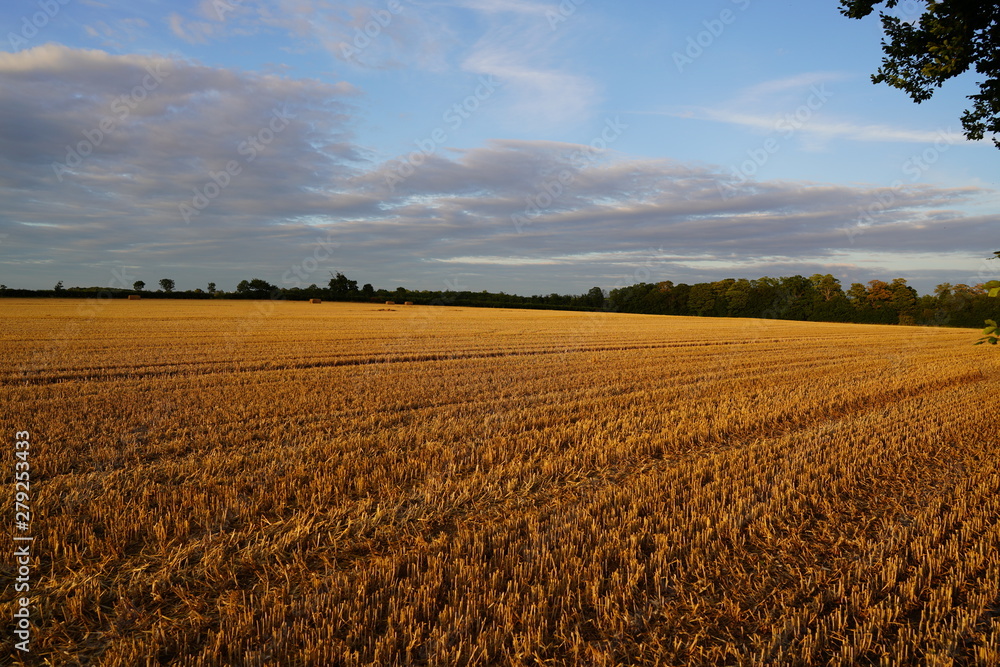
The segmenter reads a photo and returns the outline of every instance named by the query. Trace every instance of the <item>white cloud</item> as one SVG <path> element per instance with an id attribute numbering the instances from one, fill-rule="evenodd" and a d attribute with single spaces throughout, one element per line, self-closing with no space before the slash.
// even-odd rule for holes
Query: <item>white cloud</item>
<path id="1" fill-rule="evenodd" d="M 552 4 L 544 2 L 533 2 L 526 0 L 459 0 L 456 5 L 489 14 L 502 13 L 509 13 L 522 14 L 537 17 L 544 17 L 546 13 L 552 10 Z"/>
<path id="2" fill-rule="evenodd" d="M 956 144 L 969 142 L 963 133 L 949 129 L 916 129 L 876 123 L 862 123 L 834 118 L 825 106 L 829 100 L 835 97 L 835 91 L 827 88 L 827 83 L 848 78 L 847 74 L 835 72 L 809 72 L 750 85 L 739 91 L 728 101 L 713 107 L 689 107 L 682 110 L 662 113 L 674 117 L 708 120 L 750 128 L 765 133 L 776 132 L 787 136 L 794 134 L 806 149 L 821 149 L 837 139 L 871 143 L 899 142 Z"/>
<path id="3" fill-rule="evenodd" d="M 441 13 L 430 7 L 419 7 L 405 0 L 391 5 L 383 0 L 364 0 L 357 2 L 318 0 L 275 0 L 269 3 L 262 0 L 229 1 L 222 12 L 214 2 L 202 0 L 197 10 L 199 15 L 213 22 L 216 29 L 201 28 L 198 35 L 220 37 L 226 35 L 251 35 L 262 29 L 277 29 L 285 32 L 306 48 L 319 48 L 338 61 L 357 67 L 376 69 L 411 67 L 439 70 L 442 66 L 444 53 L 455 41 L 447 24 L 441 21 Z M 188 39 L 188 24 L 183 24 L 178 35 Z"/>
<path id="4" fill-rule="evenodd" d="M 386 165 L 371 165 L 351 134 L 356 115 L 349 85 L 249 73 L 142 55 L 122 56 L 50 45 L 0 56 L 0 113 L 6 121 L 0 126 L 0 233 L 6 233 L 0 265 L 79 266 L 98 272 L 120 257 L 135 265 L 211 267 L 216 280 L 257 275 L 274 282 L 329 234 L 345 249 L 337 262 L 407 276 L 408 286 L 436 280 L 435 267 L 479 265 L 523 279 L 549 277 L 587 286 L 656 257 L 681 278 L 732 267 L 824 267 L 882 253 L 975 253 L 1000 223 L 996 215 L 966 215 L 955 209 L 992 193 L 981 189 L 914 186 L 893 188 L 768 181 L 735 184 L 714 167 L 604 153 L 592 160 L 573 157 L 592 153 L 587 146 L 547 141 L 494 141 L 484 146 L 431 156 L 391 194 L 383 188 Z M 208 200 L 189 225 L 181 218 L 180 204 L 196 207 L 198 195 Z M 68 150 L 87 154 L 69 165 Z M 52 166 L 66 162 L 61 182 Z M 120 107 L 127 91 L 143 91 Z M 272 125 L 276 112 L 291 119 Z M 231 162 L 239 172 L 222 176 Z"/>
<path id="5" fill-rule="evenodd" d="M 789 114 L 759 114 L 720 109 L 701 108 L 694 110 L 693 116 L 720 122 L 739 125 L 765 131 L 781 131 L 785 127 L 794 128 L 796 133 L 802 135 L 814 135 L 823 140 L 845 139 L 864 142 L 897 142 L 958 144 L 970 142 L 962 133 L 952 130 L 926 130 L 912 129 L 876 124 L 861 124 L 844 121 L 826 121 L 812 118 L 798 126 L 790 125 Z"/>
<path id="6" fill-rule="evenodd" d="M 849 78 L 846 73 L 836 72 L 805 72 L 794 75 L 750 85 L 738 93 L 737 98 L 739 104 L 767 102 L 773 103 L 777 96 L 795 95 L 800 97 L 802 91 L 814 86 L 820 86 L 826 83 Z"/>
<path id="7" fill-rule="evenodd" d="M 215 69 L 177 60 L 136 55 L 122 56 L 50 45 L 0 57 L 0 88 L 10 91 L 0 101 L 5 122 L 0 129 L 0 191 L 9 203 L 0 220 L 25 255 L 57 253 L 71 263 L 92 263 L 105 253 L 133 248 L 152 257 L 187 255 L 190 251 L 216 253 L 228 242 L 237 247 L 254 239 L 278 239 L 307 233 L 296 218 L 319 212 L 330 215 L 376 210 L 376 200 L 337 189 L 362 154 L 350 143 L 350 86 Z M 185 226 L 181 205 L 189 205 L 208 188 L 211 201 Z M 51 247 L 52 228 L 38 228 L 39 223 L 58 228 L 58 250 Z M 227 163 L 236 167 L 227 175 Z"/>
<path id="8" fill-rule="evenodd" d="M 545 128 L 570 126 L 588 121 L 601 97 L 599 85 L 590 78 L 553 63 L 561 62 L 560 31 L 552 31 L 546 18 L 532 12 L 522 14 L 512 19 L 506 15 L 500 18 L 488 16 L 489 28 L 472 47 L 462 63 L 462 68 L 473 73 L 493 75 L 504 82 L 510 105 L 508 115 L 516 125 Z"/>
<path id="9" fill-rule="evenodd" d="M 187 20 L 175 12 L 168 15 L 168 24 L 173 34 L 179 38 L 191 44 L 204 44 L 215 34 L 215 27 L 211 24 L 204 22 Z"/>

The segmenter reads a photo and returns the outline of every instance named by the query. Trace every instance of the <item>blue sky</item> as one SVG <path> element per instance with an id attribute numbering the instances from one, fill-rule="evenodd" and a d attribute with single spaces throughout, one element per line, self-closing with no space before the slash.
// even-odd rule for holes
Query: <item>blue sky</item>
<path id="1" fill-rule="evenodd" d="M 646 281 L 692 282 L 730 277 L 832 273 L 845 283 L 903 277 L 924 293 L 940 282 L 975 283 L 1000 277 L 986 258 L 997 247 L 1000 153 L 990 141 L 967 142 L 958 120 L 976 83 L 975 73 L 953 81 L 922 105 L 869 79 L 881 61 L 879 20 L 847 20 L 834 1 L 797 3 L 733 0 L 697 3 L 499 0 L 378 0 L 358 3 L 312 0 L 202 0 L 194 2 L 100 2 L 96 0 L 37 0 L 0 6 L 0 201 L 0 283 L 46 289 L 54 284 L 120 286 L 172 277 L 180 290 L 213 283 L 231 291 L 240 279 L 258 277 L 285 287 L 325 284 L 333 270 L 378 287 L 576 293 Z M 915 19 L 923 3 L 909 0 L 893 11 Z"/>

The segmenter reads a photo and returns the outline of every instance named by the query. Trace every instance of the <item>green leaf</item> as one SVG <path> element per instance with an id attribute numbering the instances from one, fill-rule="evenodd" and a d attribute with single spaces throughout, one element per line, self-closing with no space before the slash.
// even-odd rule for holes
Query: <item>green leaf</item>
<path id="1" fill-rule="evenodd" d="M 993 327 L 994 327 L 998 326 L 996 322 L 995 321 L 991 319 L 987 319 L 986 321 L 985 319 L 985 323 Z"/>
<path id="2" fill-rule="evenodd" d="M 1000 292 L 1000 287 L 995 287 L 989 290 L 989 296 L 992 297 L 997 297 Z"/>

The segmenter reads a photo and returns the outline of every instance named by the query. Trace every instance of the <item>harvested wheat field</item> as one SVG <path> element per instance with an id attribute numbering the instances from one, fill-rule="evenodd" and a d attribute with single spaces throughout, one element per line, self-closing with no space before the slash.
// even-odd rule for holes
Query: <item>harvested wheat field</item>
<path id="1" fill-rule="evenodd" d="M 630 315 L 295 302 L 49 300 L 5 300 L 0 311 L 1 426 L 12 453 L 16 431 L 31 432 L 31 654 L 11 650 L 5 660 L 30 664 L 182 665 L 1000 665 L 1000 474 L 997 463 L 996 394 L 1000 355 L 969 330 Z M 8 587 L 0 610 L 8 626 L 16 605 Z M 18 568 L 8 554 L 2 575 L 11 580 Z"/>

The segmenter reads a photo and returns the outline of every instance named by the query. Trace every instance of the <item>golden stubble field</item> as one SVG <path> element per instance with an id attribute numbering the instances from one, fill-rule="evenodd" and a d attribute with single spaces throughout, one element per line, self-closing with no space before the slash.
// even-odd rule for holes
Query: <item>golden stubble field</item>
<path id="1" fill-rule="evenodd" d="M 967 330 L 538 311 L 286 302 L 52 300 L 0 300 L 0 423 L 8 451 L 3 475 L 13 480 L 15 432 L 30 431 L 32 653 L 12 650 L 13 589 L 4 588 L 5 663 L 124 665 L 1000 665 L 1000 511 L 996 403 L 1000 356 Z M 2 565 L 5 582 L 17 573 L 10 537 Z M 12 500 L 3 517 L 16 536 Z"/>

